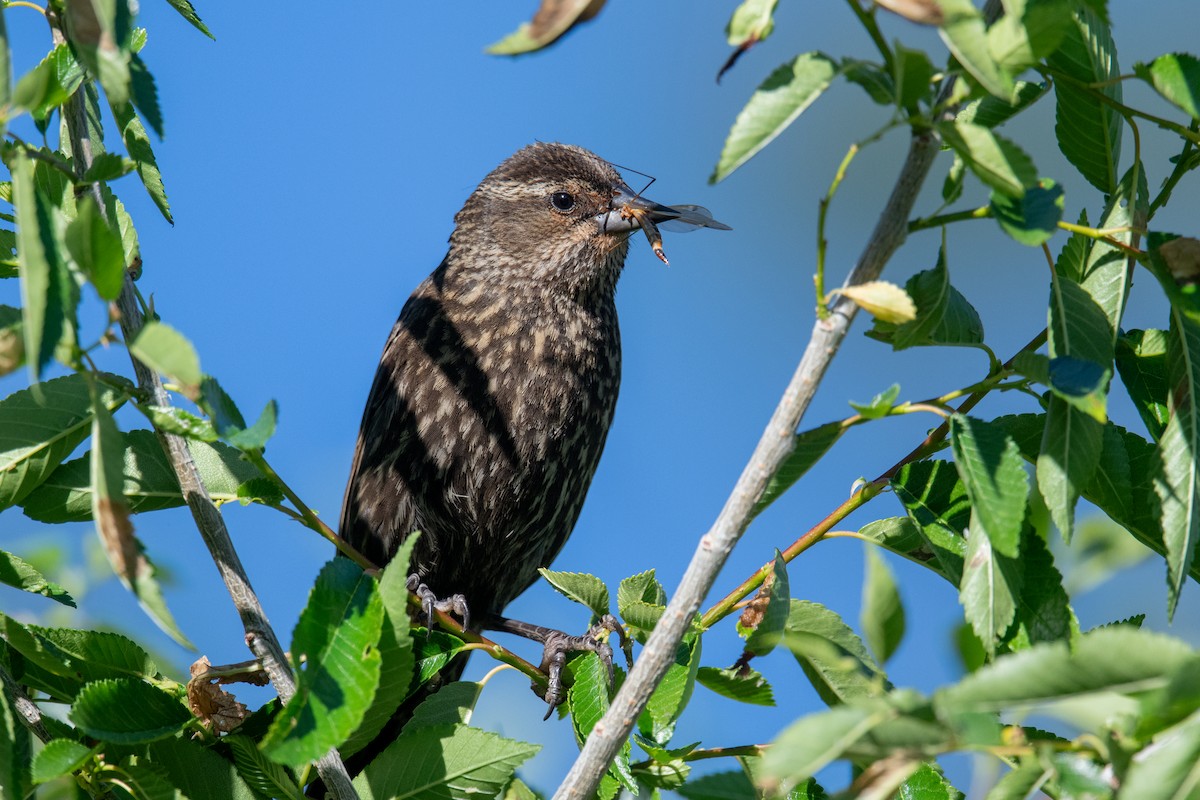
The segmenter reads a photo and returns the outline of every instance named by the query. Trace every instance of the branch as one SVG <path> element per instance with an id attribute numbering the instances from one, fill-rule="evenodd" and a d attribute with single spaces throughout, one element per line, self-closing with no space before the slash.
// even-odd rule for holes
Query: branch
<path id="1" fill-rule="evenodd" d="M 278 639 L 269 622 L 237 554 L 224 521 L 202 482 L 186 440 L 177 435 L 156 430 L 156 434 L 177 478 L 196 525 L 219 571 L 243 624 L 246 644 L 268 674 L 282 702 L 286 703 L 296 692 L 295 680 Z M 86 119 L 83 91 L 76 91 L 62 108 L 77 173 L 80 177 L 91 167 L 94 157 Z M 132 341 L 143 327 L 144 319 L 138 304 L 132 275 L 126 269 L 122 289 L 117 301 L 122 332 L 126 342 Z M 336 800 L 358 799 L 336 750 L 332 749 L 316 763 L 318 771 Z M 171 401 L 158 375 L 130 354 L 140 390 L 157 406 L 170 407 Z M 107 215 L 106 204 L 98 182 L 88 187 L 99 208 Z M 65 38 L 57 20 L 51 20 L 55 45 L 64 42 Z"/>
<path id="2" fill-rule="evenodd" d="M 737 540 L 749 524 L 754 506 L 769 480 L 792 451 L 795 433 L 857 310 L 851 301 L 838 297 L 827 319 L 817 321 L 802 359 L 751 458 L 711 530 L 702 537 L 682 581 L 605 716 L 594 727 L 576 761 L 555 794 L 553 800 L 583 800 L 594 795 L 600 779 L 631 730 L 654 689 L 674 659 L 677 646 Z M 846 285 L 853 285 L 876 279 L 893 253 L 904 240 L 911 211 L 938 150 L 939 140 L 930 131 L 916 135 L 884 211 Z"/>

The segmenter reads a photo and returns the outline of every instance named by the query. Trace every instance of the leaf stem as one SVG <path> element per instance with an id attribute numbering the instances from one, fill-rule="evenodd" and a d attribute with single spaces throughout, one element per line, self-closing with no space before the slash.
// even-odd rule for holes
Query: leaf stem
<path id="1" fill-rule="evenodd" d="M 1183 138 L 1196 144 L 1200 145 L 1200 133 L 1173 121 L 1140 111 L 1115 100 L 1104 93 L 1093 88 L 1091 84 L 1082 81 L 1064 72 L 1043 65 L 1037 69 L 1045 77 L 1049 77 L 1087 92 L 1100 102 L 1111 107 L 1126 117 L 1137 117 L 1150 122 L 1161 128 L 1175 133 Z"/>
<path id="2" fill-rule="evenodd" d="M 44 16 L 46 15 L 46 9 L 26 0 L 6 0 L 3 5 L 3 8 L 24 7 L 36 10 Z"/>
<path id="3" fill-rule="evenodd" d="M 846 0 L 849 6 L 872 40 L 884 61 L 884 66 L 889 74 L 894 74 L 894 56 L 886 40 L 879 29 L 874 13 L 874 3 L 870 10 L 864 9 L 857 0 Z"/>
<path id="4" fill-rule="evenodd" d="M 1119 228 L 1102 230 L 1063 221 L 1059 221 L 1057 225 L 1060 229 L 1079 234 L 1106 244 L 1125 253 L 1129 256 L 1139 260 L 1147 255 L 1144 251 L 1126 244 L 1112 237 L 1112 232 L 1128 232 L 1143 233 L 1138 228 L 1130 226 L 1126 226 Z"/>
<path id="5" fill-rule="evenodd" d="M 347 557 L 365 570 L 378 570 L 378 567 L 342 538 L 328 525 L 299 497 L 266 460 L 260 449 L 243 451 L 246 458 L 266 476 L 278 484 L 284 495 L 295 508 L 299 515 L 298 520 L 334 545 L 341 554 Z"/>
<path id="6" fill-rule="evenodd" d="M 825 269 L 827 245 L 825 234 L 825 227 L 828 209 L 837 190 L 845 176 L 849 165 L 860 149 L 858 143 L 852 143 L 837 170 L 827 193 L 819 202 L 817 233 L 817 245 L 816 272 L 814 276 L 814 283 L 816 294 L 816 309 L 818 319 L 824 320 L 829 316 L 830 312 L 827 306 L 827 298 L 825 288 Z M 857 4 L 851 0 L 852 6 Z"/>
<path id="7" fill-rule="evenodd" d="M 942 226 L 960 221 L 990 218 L 992 214 L 990 206 L 984 206 L 979 208 L 955 212 L 923 218 L 914 219 L 908 223 L 908 232 L 912 233 L 918 231 Z"/>

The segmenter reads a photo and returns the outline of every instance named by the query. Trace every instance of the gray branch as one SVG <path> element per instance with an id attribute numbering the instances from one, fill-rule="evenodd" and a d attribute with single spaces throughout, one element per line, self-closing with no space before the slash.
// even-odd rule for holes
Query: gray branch
<path id="1" fill-rule="evenodd" d="M 674 658 L 678 645 L 733 548 L 750 522 L 752 511 L 770 479 L 794 448 L 794 435 L 857 310 L 852 302 L 839 296 L 828 319 L 816 321 L 808 345 L 797 368 L 753 454 L 712 528 L 702 537 L 679 586 L 604 718 L 595 725 L 574 765 L 554 795 L 554 800 L 584 800 L 593 796 L 602 777 Z M 886 206 L 847 284 L 856 284 L 876 279 L 894 252 L 903 243 L 910 213 L 938 150 L 939 141 L 931 132 L 914 136 L 905 162 Z"/>
<path id="2" fill-rule="evenodd" d="M 244 627 L 246 645 L 263 666 L 282 702 L 286 703 L 295 694 L 296 684 L 282 647 L 269 622 L 236 551 L 222 516 L 203 484 L 185 439 L 156 429 L 157 437 L 170 462 L 197 527 L 231 597 Z M 94 158 L 86 117 L 84 92 L 81 87 L 62 108 L 77 173 L 82 175 L 90 168 Z M 144 324 L 131 274 L 127 269 L 117 302 L 122 333 L 127 343 L 135 339 Z M 318 772 L 336 800 L 358 800 L 346 770 L 334 748 L 317 762 Z M 171 401 L 158 375 L 130 353 L 139 388 L 155 406 L 168 407 Z M 94 182 L 89 189 L 99 208 L 106 213 L 106 205 L 99 184 Z M 53 29 L 56 44 L 63 41 L 61 30 L 56 25 Z"/>

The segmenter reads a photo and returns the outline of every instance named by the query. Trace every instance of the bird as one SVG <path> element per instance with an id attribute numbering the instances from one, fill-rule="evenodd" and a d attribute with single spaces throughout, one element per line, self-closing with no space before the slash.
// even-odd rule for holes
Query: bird
<path id="1" fill-rule="evenodd" d="M 410 563 L 411 583 L 430 615 L 433 607 L 456 611 L 472 629 L 481 629 L 535 581 L 560 551 L 578 520 L 613 419 L 621 378 L 621 347 L 615 292 L 634 232 L 641 228 L 657 237 L 656 222 L 682 221 L 686 227 L 722 227 L 695 206 L 664 207 L 633 192 L 613 165 L 581 146 L 540 142 L 523 147 L 488 174 L 457 213 L 446 256 L 406 301 L 385 345 L 364 410 L 339 523 L 339 535 L 374 564 L 384 566 L 409 534 L 420 531 Z"/>

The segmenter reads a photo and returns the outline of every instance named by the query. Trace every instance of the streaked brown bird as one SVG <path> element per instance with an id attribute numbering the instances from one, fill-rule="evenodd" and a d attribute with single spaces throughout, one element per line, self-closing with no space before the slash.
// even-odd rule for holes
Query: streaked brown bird
<path id="1" fill-rule="evenodd" d="M 375 563 L 384 565 L 410 531 L 422 531 L 411 564 L 428 600 L 461 596 L 479 628 L 533 583 L 560 550 L 576 522 L 605 443 L 620 387 L 621 350 L 614 291 L 627 254 L 629 235 L 646 219 L 725 228 L 691 206 L 670 209 L 633 194 L 611 163 L 576 145 L 537 143 L 521 149 L 484 178 L 456 216 L 448 253 L 438 268 L 419 285 L 405 305 L 386 343 L 365 409 L 340 522 L 341 535 Z"/>

